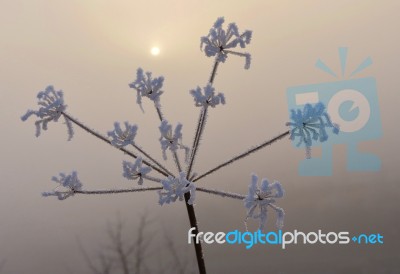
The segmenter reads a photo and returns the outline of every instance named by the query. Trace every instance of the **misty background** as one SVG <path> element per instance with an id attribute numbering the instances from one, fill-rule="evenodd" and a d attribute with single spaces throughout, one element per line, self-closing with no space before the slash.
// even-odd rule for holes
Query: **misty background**
<path id="1" fill-rule="evenodd" d="M 56 184 L 49 179 L 58 173 L 77 170 L 85 189 L 126 188 L 134 185 L 122 177 L 122 161 L 130 158 L 76 127 L 73 141 L 67 142 L 66 126 L 61 123 L 49 123 L 49 129 L 36 139 L 33 119 L 22 124 L 20 117 L 29 108 L 37 109 L 36 94 L 50 84 L 63 91 L 68 113 L 100 132 L 105 133 L 113 128 L 114 121 L 128 121 L 139 126 L 137 143 L 158 159 L 162 159 L 159 141 L 158 118 L 150 101 L 144 100 L 145 115 L 136 103 L 136 92 L 127 85 L 135 79 L 138 66 L 166 78 L 161 99 L 164 114 L 171 123 L 183 123 L 183 143 L 191 145 L 199 112 L 188 90 L 206 85 L 214 61 L 199 50 L 200 37 L 206 35 L 217 17 L 224 16 L 227 22 L 237 22 L 240 31 L 253 30 L 252 41 L 246 50 L 253 55 L 250 70 L 243 70 L 244 59 L 231 56 L 219 68 L 215 83 L 216 90 L 225 94 L 227 105 L 211 109 L 194 169 L 200 174 L 248 148 L 287 130 L 284 123 L 288 121 L 286 89 L 292 86 L 337 81 L 333 77 L 315 68 L 315 61 L 320 57 L 337 73 L 340 68 L 337 47 L 349 47 L 347 67 L 353 69 L 369 55 L 374 63 L 357 77 L 376 77 L 383 132 L 382 139 L 359 143 L 360 150 L 374 153 L 382 159 L 382 169 L 378 172 L 350 172 L 346 170 L 346 145 L 334 146 L 333 177 L 299 177 L 297 171 L 298 162 L 305 157 L 304 150 L 293 148 L 289 140 L 283 140 L 198 182 L 202 186 L 246 194 L 251 172 L 281 182 L 287 195 L 276 203 L 286 211 L 284 230 L 317 231 L 348 231 L 352 233 L 379 233 L 384 235 L 384 245 L 346 246 L 301 245 L 288 247 L 285 251 L 273 246 L 256 246 L 247 251 L 243 245 L 203 245 L 208 273 L 400 273 L 399 231 L 400 227 L 399 146 L 398 106 L 400 97 L 399 93 L 400 42 L 398 30 L 400 3 L 396 1 L 181 1 L 31 0 L 0 0 L 0 169 L 1 179 L 0 202 L 0 262 L 4 261 L 3 273 L 89 273 L 76 240 L 78 236 L 88 252 L 95 251 L 107 236 L 105 232 L 107 222 L 112 222 L 117 214 L 132 228 L 136 228 L 141 213 L 149 211 L 154 231 L 167 228 L 182 251 L 195 256 L 193 247 L 186 248 L 189 223 L 183 202 L 159 207 L 156 192 L 98 196 L 77 195 L 64 201 L 41 197 L 41 192 L 52 190 Z M 241 201 L 226 199 L 198 192 L 195 207 L 201 231 L 217 231 L 244 230 L 245 209 Z M 149 55 L 153 45 L 161 49 L 160 56 Z M 268 229 L 274 229 L 274 215 L 271 211 Z M 317 147 L 312 153 L 317 157 L 320 152 Z"/>

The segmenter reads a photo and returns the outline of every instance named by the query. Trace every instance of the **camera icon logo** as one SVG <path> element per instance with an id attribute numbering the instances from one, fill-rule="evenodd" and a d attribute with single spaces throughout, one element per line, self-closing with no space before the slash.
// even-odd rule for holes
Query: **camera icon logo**
<path id="1" fill-rule="evenodd" d="M 341 132 L 337 135 L 330 135 L 327 142 L 315 144 L 322 147 L 322 153 L 321 157 L 308 159 L 301 161 L 299 165 L 299 174 L 303 176 L 328 176 L 332 174 L 332 152 L 334 144 L 347 144 L 347 150 L 346 163 L 348 171 L 376 171 L 380 169 L 381 163 L 380 158 L 373 154 L 359 151 L 357 147 L 360 142 L 379 139 L 382 135 L 382 131 L 376 84 L 374 77 L 343 80 L 332 82 L 305 85 L 301 86 L 291 87 L 286 90 L 289 109 L 301 109 L 306 103 L 315 104 L 319 102 L 324 103 L 333 122 L 339 124 Z M 347 55 L 347 48 L 339 48 L 339 54 L 341 66 L 342 78 L 345 74 Z M 371 58 L 367 58 L 348 76 L 352 77 L 373 63 Z M 337 75 L 326 65 L 321 60 L 317 60 L 316 67 L 337 78 Z"/>

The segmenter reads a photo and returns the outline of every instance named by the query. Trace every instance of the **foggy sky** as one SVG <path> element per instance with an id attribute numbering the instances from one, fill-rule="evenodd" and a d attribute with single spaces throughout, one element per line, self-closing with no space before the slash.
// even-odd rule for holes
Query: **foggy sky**
<path id="1" fill-rule="evenodd" d="M 319 57 L 338 73 L 340 69 L 337 47 L 349 47 L 347 68 L 354 68 L 369 55 L 374 63 L 358 77 L 376 77 L 383 132 L 382 139 L 359 143 L 359 149 L 377 154 L 383 162 L 380 172 L 351 172 L 346 170 L 346 145 L 334 146 L 333 175 L 328 177 L 299 177 L 297 171 L 298 162 L 305 157 L 304 150 L 294 149 L 289 140 L 283 140 L 200 181 L 199 185 L 245 194 L 252 173 L 281 182 L 287 195 L 277 203 L 286 210 L 285 230 L 318 231 L 349 231 L 353 233 L 382 233 L 386 242 L 380 246 L 293 246 L 284 251 L 276 247 L 258 246 L 246 251 L 244 246 L 204 246 L 207 269 L 212 273 L 400 273 L 399 234 L 399 161 L 398 128 L 399 80 L 398 74 L 400 41 L 398 31 L 400 5 L 398 1 L 124 1 L 0 0 L 0 124 L 1 128 L 0 157 L 1 184 L 0 199 L 0 261 L 5 260 L 3 273 L 87 273 L 87 268 L 78 247 L 77 236 L 93 251 L 104 238 L 107 221 L 113 221 L 117 212 L 133 228 L 141 212 L 150 212 L 158 229 L 164 226 L 173 232 L 178 245 L 185 247 L 189 225 L 183 203 L 159 206 L 157 193 L 142 193 L 105 196 L 75 196 L 64 201 L 41 197 L 41 192 L 52 190 L 56 184 L 49 179 L 58 173 L 77 170 L 85 189 L 132 187 L 132 182 L 122 178 L 122 161 L 130 158 L 76 127 L 73 141 L 67 142 L 66 126 L 61 123 L 49 123 L 49 129 L 36 139 L 33 119 L 22 124 L 20 117 L 29 109 L 36 109 L 36 94 L 50 84 L 63 90 L 69 113 L 103 134 L 112 129 L 114 121 L 129 121 L 139 125 L 137 143 L 158 159 L 162 159 L 159 141 L 158 118 L 151 103 L 144 99 L 144 115 L 136 103 L 136 92 L 127 86 L 135 79 L 138 66 L 166 78 L 161 103 L 165 115 L 170 122 L 183 124 L 183 143 L 191 145 L 199 112 L 188 90 L 206 85 L 214 61 L 199 50 L 200 37 L 206 35 L 218 16 L 225 16 L 226 22 L 237 22 L 240 31 L 247 29 L 253 30 L 252 43 L 245 49 L 252 54 L 251 70 L 243 70 L 244 59 L 232 56 L 220 66 L 215 82 L 216 90 L 225 93 L 227 105 L 211 109 L 194 170 L 201 173 L 252 146 L 285 131 L 288 114 L 285 91 L 287 87 L 340 80 L 318 70 L 313 66 Z M 201 230 L 217 232 L 244 228 L 245 209 L 242 202 L 198 193 L 195 206 Z M 151 46 L 158 46 L 162 51 L 158 57 L 150 56 Z M 274 229 L 274 214 L 270 214 L 268 229 Z M 168 167 L 175 171 L 175 166 L 169 161 Z"/>

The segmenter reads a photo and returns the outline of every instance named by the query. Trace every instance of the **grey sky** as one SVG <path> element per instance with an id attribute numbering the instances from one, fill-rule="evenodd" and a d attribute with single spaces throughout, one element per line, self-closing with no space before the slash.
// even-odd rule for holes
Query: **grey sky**
<path id="1" fill-rule="evenodd" d="M 75 127 L 75 138 L 68 143 L 65 125 L 52 123 L 39 139 L 35 138 L 33 120 L 22 124 L 20 117 L 27 109 L 36 107 L 36 94 L 50 84 L 64 91 L 69 113 L 102 133 L 112 129 L 113 122 L 129 120 L 139 125 L 138 143 L 160 159 L 158 121 L 152 105 L 145 100 L 145 115 L 135 103 L 136 93 L 127 85 L 135 79 L 136 68 L 142 67 L 166 78 L 162 103 L 164 113 L 172 123 L 183 122 L 183 143 L 191 144 L 199 111 L 188 91 L 198 85 L 205 86 L 214 61 L 199 50 L 200 36 L 206 35 L 218 16 L 224 16 L 227 22 L 236 22 L 241 30 L 253 29 L 253 39 L 247 50 L 253 55 L 250 71 L 243 70 L 244 60 L 232 56 L 220 67 L 215 84 L 216 89 L 225 93 L 227 105 L 211 110 L 195 169 L 201 173 L 249 147 L 286 130 L 284 125 L 287 119 L 286 87 L 336 80 L 313 67 L 320 57 L 336 71 L 340 68 L 337 50 L 340 46 L 349 46 L 348 67 L 353 69 L 366 57 L 370 55 L 374 62 L 360 77 L 376 77 L 383 131 L 381 140 L 360 143 L 360 149 L 377 154 L 382 160 L 382 170 L 374 173 L 346 171 L 345 145 L 336 145 L 334 151 L 333 177 L 298 177 L 297 164 L 304 156 L 304 151 L 294 149 L 288 140 L 284 140 L 199 182 L 203 185 L 245 194 L 252 172 L 281 182 L 287 194 L 279 203 L 286 211 L 285 229 L 309 231 L 324 230 L 374 233 L 379 232 L 385 235 L 385 245 L 360 247 L 350 246 L 295 246 L 285 251 L 263 246 L 246 251 L 243 246 L 205 246 L 205 257 L 210 273 L 267 273 L 327 273 L 327 269 L 334 273 L 398 273 L 400 269 L 399 236 L 399 161 L 398 128 L 399 80 L 398 74 L 400 41 L 398 31 L 400 5 L 398 1 L 96 1 L 0 0 L 0 124 L 1 128 L 0 157 L 1 184 L 0 199 L 0 260 L 5 259 L 4 273 L 67 273 L 68 268 L 74 273 L 85 273 L 85 267 L 75 239 L 78 235 L 90 248 L 94 248 L 104 235 L 105 225 L 118 211 L 128 223 L 135 224 L 140 213 L 146 210 L 175 233 L 176 241 L 185 246 L 189 226 L 183 203 L 159 207 L 156 193 L 93 197 L 77 196 L 61 202 L 53 198 L 41 198 L 40 193 L 54 188 L 51 177 L 61 171 L 77 170 L 86 189 L 130 187 L 130 182 L 122 178 L 122 154 Z M 242 203 L 198 193 L 196 205 L 201 231 L 215 231 L 244 230 L 245 210 Z M 150 55 L 150 48 L 157 45 L 162 52 L 156 57 Z M 273 230 L 273 218 L 267 225 Z"/>

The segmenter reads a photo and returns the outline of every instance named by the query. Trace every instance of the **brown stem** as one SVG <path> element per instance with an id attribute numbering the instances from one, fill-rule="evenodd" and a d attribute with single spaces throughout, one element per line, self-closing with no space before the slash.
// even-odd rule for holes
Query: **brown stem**
<path id="1" fill-rule="evenodd" d="M 190 198 L 190 193 L 185 193 L 184 198 L 185 196 L 185 203 L 187 211 L 189 217 L 190 225 L 191 228 L 195 228 L 193 232 L 196 237 L 199 231 L 196 217 L 193 205 L 189 205 L 188 202 Z M 202 249 L 201 242 L 194 241 L 195 252 L 198 265 L 199 273 L 202 274 L 206 274 L 205 262 Z"/>

